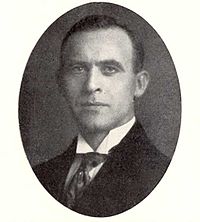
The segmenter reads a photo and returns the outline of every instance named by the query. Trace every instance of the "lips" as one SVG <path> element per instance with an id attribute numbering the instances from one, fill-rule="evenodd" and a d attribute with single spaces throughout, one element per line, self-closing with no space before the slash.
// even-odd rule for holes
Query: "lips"
<path id="1" fill-rule="evenodd" d="M 109 105 L 103 102 L 95 101 L 91 101 L 92 100 L 88 101 L 85 101 L 80 103 L 80 104 L 82 108 L 82 110 L 88 111 L 94 113 L 92 112 L 98 113 L 102 110 L 105 110 L 103 109 L 109 106 Z"/>
<path id="2" fill-rule="evenodd" d="M 108 106 L 108 104 L 100 102 L 86 101 L 88 102 L 85 102 L 81 103 L 81 106 L 86 107 L 90 107 L 90 106 L 92 107 L 95 106 L 93 107 L 98 106 L 96 107 L 101 106 Z"/>

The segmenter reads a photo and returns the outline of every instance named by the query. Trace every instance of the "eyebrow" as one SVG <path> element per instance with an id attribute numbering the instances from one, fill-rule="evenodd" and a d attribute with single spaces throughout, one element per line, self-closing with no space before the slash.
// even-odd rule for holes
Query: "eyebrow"
<path id="1" fill-rule="evenodd" d="M 123 65 L 119 62 L 115 60 L 105 60 L 101 61 L 96 63 L 96 64 L 101 66 L 102 65 L 112 65 L 117 67 L 123 71 L 125 71 Z"/>
<path id="2" fill-rule="evenodd" d="M 72 66 L 76 64 L 83 65 L 87 66 L 86 65 L 88 66 L 89 63 L 87 62 L 76 60 L 68 60 L 66 63 L 67 66 Z"/>
<path id="3" fill-rule="evenodd" d="M 125 70 L 122 64 L 119 62 L 113 59 L 109 59 L 111 60 L 105 60 L 97 62 L 95 62 L 95 65 L 100 66 L 104 65 L 108 65 L 115 66 L 120 69 L 124 72 Z M 68 62 L 66 62 L 67 66 L 70 66 L 68 67 L 75 65 L 73 64 L 85 65 L 83 66 L 88 66 L 91 64 L 88 62 L 76 60 L 68 60 Z"/>

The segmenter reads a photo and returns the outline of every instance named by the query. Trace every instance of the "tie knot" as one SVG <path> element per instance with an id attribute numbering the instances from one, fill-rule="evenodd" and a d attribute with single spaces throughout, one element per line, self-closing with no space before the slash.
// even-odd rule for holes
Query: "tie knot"
<path id="1" fill-rule="evenodd" d="M 93 168 L 97 167 L 100 164 L 105 162 L 108 155 L 104 154 L 100 154 L 95 152 L 91 152 L 87 153 L 80 153 L 76 154 L 76 158 L 74 163 L 77 163 L 74 168 L 78 167 L 78 169 L 74 172 L 75 174 L 67 181 L 64 189 L 63 200 L 67 202 L 67 206 L 72 209 L 76 201 L 82 196 L 83 192 L 90 183 L 93 177 L 93 176 L 89 175 Z"/>
<path id="2" fill-rule="evenodd" d="M 102 163 L 106 160 L 107 154 L 102 154 L 95 152 L 91 152 L 87 153 L 81 154 L 76 154 L 79 155 L 82 160 L 82 163 L 88 166 L 88 165 L 93 168 L 94 167 L 95 167 Z"/>

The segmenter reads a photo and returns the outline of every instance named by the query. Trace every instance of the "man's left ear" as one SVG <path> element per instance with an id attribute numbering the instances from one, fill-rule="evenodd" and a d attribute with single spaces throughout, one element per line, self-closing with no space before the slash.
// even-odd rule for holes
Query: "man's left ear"
<path id="1" fill-rule="evenodd" d="M 142 71 L 136 74 L 136 82 L 135 97 L 140 97 L 145 91 L 148 85 L 150 79 L 149 74 L 147 71 L 143 70 Z"/>

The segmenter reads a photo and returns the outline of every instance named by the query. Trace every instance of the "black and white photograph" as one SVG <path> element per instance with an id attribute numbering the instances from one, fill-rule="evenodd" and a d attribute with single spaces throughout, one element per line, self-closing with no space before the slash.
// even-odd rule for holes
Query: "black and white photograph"
<path id="1" fill-rule="evenodd" d="M 103 217 L 112 216 L 123 212 L 131 208 L 143 200 L 157 185 L 166 171 L 170 162 L 178 139 L 181 116 L 181 99 L 178 78 L 170 55 L 161 39 L 149 24 L 135 13 L 115 4 L 98 2 L 83 5 L 65 14 L 49 27 L 37 44 L 32 53 L 25 70 L 20 94 L 19 107 L 20 127 L 25 150 L 35 173 L 41 183 L 52 196 L 65 206 L 79 213 L 96 217 Z M 140 100 L 144 93 L 144 98 Z"/>
<path id="2" fill-rule="evenodd" d="M 21 48 L 21 52 L 14 50 L 4 52 L 4 57 L 19 57 L 14 64 L 9 66 L 5 63 L 8 73 L 16 67 L 17 77 L 14 70 L 10 83 L 18 86 L 10 87 L 5 85 L 2 89 L 9 90 L 6 101 L 9 106 L 13 102 L 9 99 L 11 95 L 15 96 L 15 108 L 2 109 L 9 118 L 5 128 L 6 118 L 2 120 L 4 132 L 10 132 L 2 139 L 11 144 L 2 146 L 3 186 L 2 205 L 5 209 L 2 217 L 4 221 L 65 221 L 69 220 L 96 221 L 100 219 L 108 221 L 161 221 L 198 221 L 197 200 L 200 181 L 198 175 L 198 145 L 196 144 L 198 129 L 198 101 L 190 94 L 197 89 L 198 78 L 195 79 L 196 69 L 188 63 L 193 55 L 195 61 L 193 41 L 182 34 L 189 35 L 194 28 L 193 17 L 188 16 L 188 20 L 181 21 L 183 15 L 180 11 L 180 27 L 175 26 L 178 23 L 174 8 L 171 15 L 176 23 L 169 25 L 170 11 L 164 13 L 164 8 L 158 3 L 160 12 L 155 13 L 150 4 L 143 10 L 144 3 L 135 3 L 118 1 L 108 2 L 79 1 L 72 3 L 62 2 L 46 4 L 45 0 L 31 16 L 31 20 L 24 21 L 24 15 L 28 18 L 30 6 L 21 4 L 25 11 L 18 21 L 13 19 L 19 12 L 15 12 L 7 22 L 16 24 L 5 39 L 11 42 L 10 47 Z M 27 36 L 22 34 L 20 27 L 20 23 L 27 24 Z M 186 103 L 196 101 L 197 108 L 190 114 L 191 105 Z M 166 27 L 174 31 L 168 32 L 157 22 L 159 17 Z M 43 22 L 38 31 L 34 33 L 40 20 Z M 48 11 L 43 10 L 48 5 Z M 16 125 L 12 128 L 9 124 Z M 165 6 L 169 10 L 169 5 Z"/>

